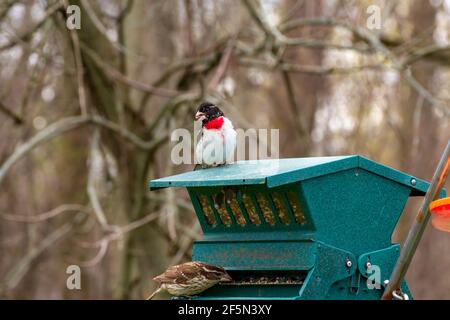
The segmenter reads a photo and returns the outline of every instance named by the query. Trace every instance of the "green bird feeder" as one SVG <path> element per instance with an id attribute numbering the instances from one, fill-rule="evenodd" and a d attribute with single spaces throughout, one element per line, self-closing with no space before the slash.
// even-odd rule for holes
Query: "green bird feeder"
<path id="1" fill-rule="evenodd" d="M 193 260 L 224 267 L 234 279 L 233 283 L 220 284 L 204 292 L 197 298 L 202 299 L 380 299 L 400 252 L 400 245 L 391 243 L 392 234 L 409 196 L 424 196 L 429 186 L 428 182 L 356 155 L 348 156 L 259 160 L 255 161 L 241 161 L 221 167 L 198 170 L 150 181 L 150 190 L 171 187 L 186 187 L 203 231 L 203 238 L 193 244 Z M 401 290 L 412 296 L 404 282 Z"/>

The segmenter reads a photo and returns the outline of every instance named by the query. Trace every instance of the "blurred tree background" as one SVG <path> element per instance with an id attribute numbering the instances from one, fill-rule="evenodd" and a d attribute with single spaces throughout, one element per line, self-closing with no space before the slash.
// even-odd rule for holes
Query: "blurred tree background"
<path id="1" fill-rule="evenodd" d="M 191 245 L 201 232 L 186 192 L 182 190 L 147 191 L 147 180 L 192 169 L 192 165 L 177 166 L 169 161 L 171 149 L 170 134 L 175 127 L 192 129 L 195 106 L 204 99 L 218 103 L 237 128 L 280 128 L 280 157 L 292 157 L 360 154 L 429 181 L 450 133 L 450 0 L 260 0 L 20 0 L 0 0 L 0 298 L 25 298 L 142 299 L 156 286 L 150 279 L 170 265 L 189 260 Z M 450 298 L 450 236 L 429 227 L 425 234 L 407 276 L 412 291 L 418 299 Z M 402 242 L 421 199 L 413 199 L 408 204 L 393 239 Z M 69 291 L 66 287 L 66 267 L 72 264 L 80 265 L 82 272 L 82 290 Z M 69 30 L 66 26 L 67 8 L 76 4 L 81 10 L 81 30 Z M 381 28 L 368 28 L 372 5 L 380 9 Z"/>

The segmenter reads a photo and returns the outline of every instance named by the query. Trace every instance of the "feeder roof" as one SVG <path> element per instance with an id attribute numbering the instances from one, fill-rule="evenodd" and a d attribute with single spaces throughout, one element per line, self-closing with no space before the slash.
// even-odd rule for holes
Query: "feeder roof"
<path id="1" fill-rule="evenodd" d="M 168 187 L 193 187 L 243 185 L 266 184 L 269 188 L 313 178 L 354 168 L 360 168 L 407 186 L 413 189 L 412 195 L 423 195 L 429 187 L 429 183 L 417 178 L 389 167 L 380 164 L 358 155 L 350 156 L 317 157 L 299 158 L 271 159 L 240 161 L 223 166 L 213 168 L 201 169 L 150 181 L 150 190 Z"/>

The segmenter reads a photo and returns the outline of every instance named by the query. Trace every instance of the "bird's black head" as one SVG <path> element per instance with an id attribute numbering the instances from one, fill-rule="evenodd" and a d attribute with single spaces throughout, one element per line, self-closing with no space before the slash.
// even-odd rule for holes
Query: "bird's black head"
<path id="1" fill-rule="evenodd" d="M 195 116 L 195 120 L 202 120 L 203 125 L 204 125 L 210 121 L 222 116 L 224 116 L 224 113 L 215 105 L 209 102 L 202 102 L 197 109 L 196 115 Z"/>

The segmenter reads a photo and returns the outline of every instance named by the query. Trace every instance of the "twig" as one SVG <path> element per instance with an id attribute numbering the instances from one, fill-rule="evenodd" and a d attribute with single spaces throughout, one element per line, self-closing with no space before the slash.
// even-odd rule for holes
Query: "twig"
<path id="1" fill-rule="evenodd" d="M 36 259 L 44 252 L 58 241 L 64 237 L 73 229 L 74 225 L 78 224 L 81 220 L 84 215 L 76 215 L 72 221 L 65 224 L 60 228 L 56 230 L 51 233 L 44 239 L 39 243 L 37 247 L 32 248 L 26 255 L 19 260 L 17 264 L 10 268 L 10 269 L 0 283 L 0 293 L 15 288 L 29 270 Z"/>
<path id="2" fill-rule="evenodd" d="M 58 2 L 51 6 L 47 8 L 45 13 L 42 19 L 35 25 L 24 33 L 18 36 L 17 36 L 15 40 L 12 40 L 8 43 L 0 47 L 0 51 L 12 48 L 20 42 L 23 42 L 30 38 L 47 20 L 47 19 L 60 9 L 62 6 L 62 4 Z"/>
<path id="3" fill-rule="evenodd" d="M 7 1 L 4 5 L 3 9 L 0 13 L 0 23 L 3 19 L 8 13 L 10 9 L 13 5 L 16 2 L 14 1 Z"/>
<path id="4" fill-rule="evenodd" d="M 184 0 L 184 4 L 186 21 L 185 32 L 186 30 L 187 49 L 188 55 L 196 55 L 196 46 L 194 33 L 193 22 L 193 13 L 191 0 Z"/>
<path id="5" fill-rule="evenodd" d="M 144 150 L 153 150 L 159 146 L 163 142 L 168 138 L 164 135 L 157 140 L 153 139 L 149 141 L 145 141 L 135 134 L 114 122 L 102 117 L 96 115 L 89 118 L 89 120 L 93 123 L 115 132 L 133 144 L 140 148 Z"/>
<path id="6" fill-rule="evenodd" d="M 265 32 L 267 36 L 272 37 L 277 41 L 282 41 L 286 37 L 280 33 L 277 28 L 269 23 L 266 19 L 265 15 L 261 13 L 259 9 L 252 0 L 242 0 L 242 1 L 244 5 L 247 9 L 250 15 L 255 21 L 261 29 Z M 259 1 L 258 4 L 259 6 Z"/>
<path id="7" fill-rule="evenodd" d="M 258 67 L 271 70 L 280 70 L 288 72 L 298 73 L 302 73 L 316 75 L 325 75 L 348 74 L 358 72 L 369 69 L 374 70 L 383 70 L 384 66 L 380 64 L 370 64 L 357 66 L 345 67 L 331 67 L 323 66 L 303 65 L 293 64 L 286 62 L 275 63 L 273 62 L 256 59 L 248 58 L 242 58 L 239 60 L 239 64 L 245 66 Z"/>
<path id="8" fill-rule="evenodd" d="M 358 27 L 353 27 L 346 23 L 342 23 L 341 25 L 345 26 L 349 29 L 353 30 L 359 37 L 365 40 L 376 50 L 384 55 L 387 61 L 387 62 L 391 64 L 393 68 L 401 72 L 403 77 L 414 90 L 434 107 L 442 111 L 446 116 L 450 116 L 450 107 L 446 106 L 441 103 L 436 99 L 419 83 L 415 79 L 412 75 L 409 69 L 404 69 L 405 67 L 391 52 L 379 39 L 377 36 L 366 30 L 362 28 Z"/>
<path id="9" fill-rule="evenodd" d="M 354 45 L 342 45 L 325 42 L 318 40 L 314 40 L 298 38 L 286 38 L 279 42 L 286 46 L 299 46 L 307 48 L 322 49 L 326 49 L 347 50 L 351 50 L 356 51 L 362 53 L 367 53 L 368 49 L 364 47 L 358 47 Z"/>
<path id="10" fill-rule="evenodd" d="M 197 100 L 199 97 L 199 93 L 195 92 L 189 92 L 187 93 L 181 94 L 175 97 L 171 100 L 165 105 L 162 108 L 159 112 L 154 118 L 153 122 L 149 125 L 149 127 L 147 130 L 148 134 L 149 133 L 153 132 L 160 122 L 160 121 L 167 113 L 172 112 L 179 106 L 186 102 L 191 101 Z"/>
<path id="11" fill-rule="evenodd" d="M 448 63 L 448 61 L 450 57 L 450 45 L 444 46 L 431 45 L 417 50 L 412 53 L 402 61 L 402 65 L 405 67 L 409 66 L 414 63 L 423 58 L 428 57 L 439 54 L 443 54 L 447 53 L 448 54 L 444 57 Z"/>
<path id="12" fill-rule="evenodd" d="M 296 121 L 295 127 L 301 137 L 308 137 L 309 133 L 304 122 L 302 117 L 300 115 L 300 111 L 301 109 L 299 103 L 295 94 L 292 82 L 289 73 L 285 70 L 283 70 L 282 73 L 283 80 L 285 85 L 288 97 L 288 101 Z M 303 142 L 310 140 L 307 138 Z"/>
<path id="13" fill-rule="evenodd" d="M 84 52 L 110 77 L 115 80 L 141 91 L 153 94 L 158 96 L 165 97 L 174 97 L 180 94 L 180 92 L 171 89 L 167 89 L 155 87 L 139 81 L 131 79 L 121 73 L 113 67 L 102 61 L 101 59 L 93 50 L 82 44 L 81 47 Z"/>
<path id="14" fill-rule="evenodd" d="M 434 107 L 440 110 L 448 117 L 450 113 L 450 108 L 445 106 L 436 99 L 419 83 L 414 78 L 409 70 L 405 70 L 405 63 L 396 58 L 392 52 L 383 44 L 377 35 L 363 28 L 357 26 L 353 26 L 346 22 L 339 21 L 329 18 L 314 18 L 310 19 L 303 19 L 286 23 L 280 28 L 285 31 L 291 28 L 306 24 L 317 25 L 339 26 L 352 32 L 359 38 L 364 41 L 374 50 L 383 55 L 385 65 L 401 72 L 403 77 L 414 90 Z M 274 46 L 278 47 L 289 44 L 296 44 L 296 40 L 285 37 L 277 28 L 266 21 L 265 16 L 260 13 L 258 8 L 254 4 L 252 0 L 241 0 L 244 4 L 253 18 L 265 33 L 267 37 L 274 39 Z M 314 67 L 297 67 L 290 65 L 269 65 L 267 66 L 280 68 L 285 71 L 290 71 L 320 74 L 329 74 L 342 71 L 347 72 L 352 70 L 332 68 Z M 254 64 L 258 64 L 262 67 L 268 63 L 255 60 L 249 60 Z M 365 69 L 369 66 L 357 67 L 357 70 Z M 426 51 L 423 55 L 429 54 Z M 433 48 L 432 52 L 437 49 Z M 378 65 L 373 67 L 379 68 Z"/>
<path id="15" fill-rule="evenodd" d="M 149 223 L 157 218 L 159 214 L 157 213 L 151 213 L 142 218 L 135 221 L 127 225 L 120 228 L 121 230 L 121 234 L 124 234 L 132 231 L 145 225 Z"/>
<path id="16" fill-rule="evenodd" d="M 0 111 L 12 119 L 16 125 L 20 125 L 23 123 L 23 119 L 18 115 L 12 111 L 3 104 L 4 103 L 0 101 Z"/>
<path id="17" fill-rule="evenodd" d="M 298 10 L 305 4 L 305 0 L 297 0 L 295 4 L 291 6 L 289 6 L 289 12 L 282 16 L 280 20 L 283 22 L 287 21 L 293 16 L 297 14 L 298 14 Z"/>
<path id="18" fill-rule="evenodd" d="M 265 15 L 261 13 L 259 8 L 254 4 L 252 0 L 242 0 L 242 1 L 252 17 L 266 34 L 266 36 L 273 39 L 275 47 L 288 46 L 300 46 L 308 48 L 326 49 L 353 50 L 363 52 L 367 52 L 367 48 L 361 48 L 353 46 L 348 46 L 328 43 L 322 42 L 322 41 L 287 37 L 280 32 L 277 27 L 270 24 L 266 19 Z"/>
<path id="19" fill-rule="evenodd" d="M 208 87 L 209 90 L 215 90 L 224 76 L 228 68 L 231 56 L 236 42 L 237 36 L 237 35 L 231 39 L 224 52 L 223 53 L 221 60 L 213 77 Z"/>
<path id="20" fill-rule="evenodd" d="M 79 212 L 90 213 L 90 211 L 87 207 L 77 204 L 63 204 L 47 212 L 38 215 L 30 216 L 19 215 L 11 214 L 0 214 L 0 218 L 7 220 L 16 222 L 31 223 L 37 223 L 45 221 L 66 212 Z"/>
<path id="21" fill-rule="evenodd" d="M 171 265 L 175 265 L 181 262 L 183 258 L 191 248 L 192 244 L 196 239 L 189 236 L 189 235 L 185 234 L 185 241 L 181 243 L 177 252 L 171 260 L 169 264 Z M 191 228 L 194 232 L 198 232 L 199 230 L 199 224 L 195 223 L 194 227 L 192 228 Z"/>
<path id="22" fill-rule="evenodd" d="M 40 131 L 30 139 L 16 148 L 14 152 L 6 159 L 4 163 L 0 165 L 0 185 L 3 180 L 8 170 L 19 160 L 29 152 L 33 150 L 37 146 L 55 137 L 75 129 L 83 125 L 90 124 L 98 125 L 110 130 L 118 134 L 141 149 L 152 151 L 157 148 L 168 138 L 165 134 L 157 139 L 153 139 L 149 141 L 145 141 L 133 133 L 113 122 L 99 116 L 75 116 L 64 118 L 52 124 Z"/>
<path id="23" fill-rule="evenodd" d="M 107 28 L 105 26 L 95 12 L 90 3 L 90 1 L 86 0 L 80 0 L 83 6 L 93 25 L 114 48 L 118 51 L 124 54 L 129 54 L 138 58 L 145 58 L 144 56 L 136 53 L 127 48 L 122 44 L 116 41 L 113 41 L 110 36 L 108 36 Z M 131 8 L 133 1 L 128 1 L 125 9 L 121 13 L 118 17 L 116 17 L 118 24 L 122 23 L 122 19 L 124 18 Z"/>
<path id="24" fill-rule="evenodd" d="M 18 146 L 15 150 L 6 160 L 0 167 L 0 185 L 3 180 L 7 171 L 11 168 L 13 164 L 23 157 L 26 154 L 32 150 L 38 145 L 49 140 L 54 137 L 72 130 L 79 127 L 79 126 L 87 123 L 91 120 L 87 117 L 81 116 L 79 117 L 72 117 L 63 119 L 55 123 L 40 131 L 28 141 Z"/>
<path id="25" fill-rule="evenodd" d="M 89 247 L 99 247 L 99 250 L 95 257 L 87 261 L 81 262 L 80 265 L 87 267 L 92 267 L 99 263 L 106 255 L 110 244 L 113 241 L 119 240 L 125 234 L 135 230 L 149 223 L 157 218 L 159 214 L 157 213 L 151 213 L 142 218 L 122 227 L 118 226 L 114 226 L 114 231 L 108 234 L 101 239 L 91 243 L 84 244 Z"/>
<path id="26" fill-rule="evenodd" d="M 414 78 L 410 70 L 408 69 L 403 72 L 403 75 L 405 79 L 417 93 L 433 106 L 441 111 L 445 116 L 450 117 L 450 106 L 445 104 L 438 100 L 424 87 Z"/>
<path id="27" fill-rule="evenodd" d="M 96 129 L 93 134 L 91 140 L 89 160 L 89 170 L 87 184 L 87 193 L 94 212 L 98 222 L 104 230 L 111 230 L 107 220 L 99 199 L 98 194 L 96 190 L 95 184 L 97 172 L 96 160 L 99 155 L 100 133 L 98 129 Z"/>
<path id="28" fill-rule="evenodd" d="M 174 241 L 177 237 L 177 231 L 176 229 L 178 212 L 178 207 L 175 201 L 176 197 L 174 188 L 166 188 L 165 193 L 166 197 L 162 211 L 164 212 L 163 218 L 166 223 L 168 233 L 171 240 Z M 171 161 L 167 166 L 167 169 L 165 173 L 166 177 L 174 174 L 174 165 Z M 176 119 L 173 118 L 169 120 L 169 129 L 172 133 L 177 126 Z"/>
<path id="29" fill-rule="evenodd" d="M 102 239 L 100 243 L 99 250 L 95 257 L 87 261 L 85 261 L 79 262 L 79 265 L 83 267 L 92 267 L 98 264 L 105 256 L 108 250 L 109 246 L 109 241 L 106 239 Z"/>
<path id="30" fill-rule="evenodd" d="M 84 247 L 100 247 L 105 239 L 110 242 L 120 239 L 124 234 L 131 232 L 155 220 L 160 214 L 158 212 L 154 212 L 147 215 L 140 219 L 134 221 L 128 224 L 123 226 L 113 225 L 111 231 L 107 231 L 106 235 L 99 239 L 93 242 L 79 242 L 80 245 Z"/>
<path id="31" fill-rule="evenodd" d="M 192 58 L 188 58 L 181 61 L 173 65 L 168 67 L 164 73 L 155 81 L 153 82 L 152 87 L 159 87 L 169 80 L 171 77 L 181 70 L 189 68 L 196 69 L 203 65 L 207 68 L 206 66 L 211 65 L 215 62 L 219 54 L 218 52 L 214 52 L 207 55 L 200 55 L 196 57 Z M 140 114 L 144 110 L 149 101 L 151 97 L 151 93 L 147 92 L 143 96 L 139 104 L 140 105 L 139 112 Z"/>
<path id="32" fill-rule="evenodd" d="M 117 23 L 121 23 L 127 15 L 128 15 L 132 8 L 134 4 L 134 0 L 127 0 L 127 1 L 124 8 L 123 9 L 116 18 L 116 20 L 119 22 Z"/>
<path id="33" fill-rule="evenodd" d="M 80 41 L 76 30 L 68 30 L 71 40 L 73 47 L 73 51 L 77 76 L 78 91 L 78 95 L 81 112 L 82 116 L 87 114 L 87 100 L 84 82 L 84 70 L 81 52 L 80 45 Z M 69 5 L 68 0 L 61 0 L 61 4 L 67 9 Z"/>
<path id="34" fill-rule="evenodd" d="M 371 46 L 376 51 L 377 51 L 383 55 L 387 66 L 395 69 L 399 71 L 410 86 L 432 106 L 442 111 L 448 117 L 450 113 L 450 107 L 442 104 L 413 77 L 410 70 L 406 69 L 407 65 L 416 61 L 416 58 L 427 56 L 436 52 L 441 52 L 449 49 L 447 48 L 439 49 L 434 47 L 430 47 L 402 62 L 394 56 L 394 55 L 381 41 L 378 36 L 365 29 L 355 26 L 353 26 L 346 22 L 339 21 L 329 18 L 313 18 L 309 19 L 300 19 L 283 24 L 281 29 L 285 31 L 298 26 L 307 24 L 316 25 L 321 25 L 336 26 L 344 28 L 354 33 L 357 37 L 361 39 Z"/>
<path id="35" fill-rule="evenodd" d="M 165 203 L 167 200 L 165 196 L 161 194 L 155 193 L 147 193 L 146 196 L 149 201 L 154 201 L 158 203 Z M 192 204 L 185 200 L 181 198 L 176 198 L 175 201 L 176 205 L 179 206 L 180 209 L 187 210 L 194 212 L 192 205 Z"/>

